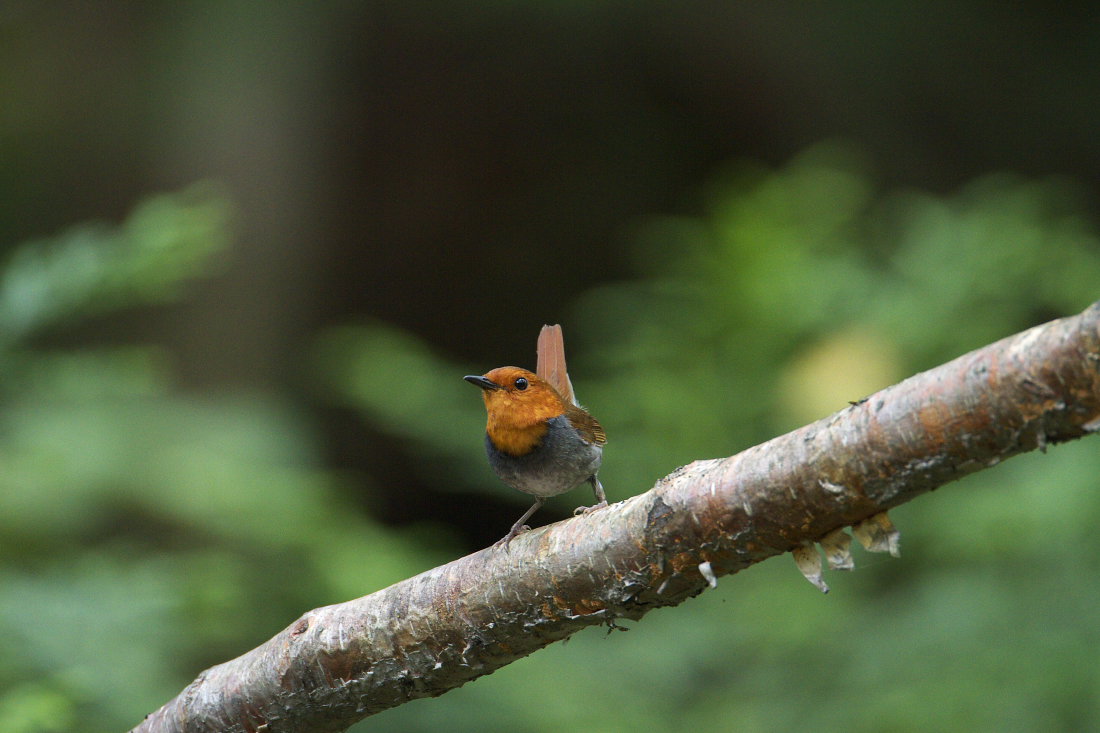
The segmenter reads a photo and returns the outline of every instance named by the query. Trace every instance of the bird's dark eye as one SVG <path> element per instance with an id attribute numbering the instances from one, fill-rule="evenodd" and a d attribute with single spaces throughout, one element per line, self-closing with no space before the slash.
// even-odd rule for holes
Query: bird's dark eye
<path id="1" fill-rule="evenodd" d="M 528 386 L 528 379 L 521 377 L 515 380 L 514 385 L 517 390 L 526 390 Z"/>

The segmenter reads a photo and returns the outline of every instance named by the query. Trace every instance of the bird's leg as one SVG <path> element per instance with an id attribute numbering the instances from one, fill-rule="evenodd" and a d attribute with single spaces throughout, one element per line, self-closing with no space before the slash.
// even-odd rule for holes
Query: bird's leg
<path id="1" fill-rule="evenodd" d="M 500 540 L 494 543 L 494 547 L 502 545 L 506 547 L 511 540 L 522 532 L 530 530 L 530 527 L 525 524 L 526 520 L 530 518 L 543 504 L 545 500 L 542 498 L 537 498 L 535 502 L 514 524 L 507 534 Z"/>
<path id="2" fill-rule="evenodd" d="M 574 515 L 585 514 L 590 512 L 608 506 L 602 485 L 596 475 L 591 475 L 588 480 L 593 489 L 596 500 L 595 504 L 589 507 L 579 507 L 574 510 Z"/>

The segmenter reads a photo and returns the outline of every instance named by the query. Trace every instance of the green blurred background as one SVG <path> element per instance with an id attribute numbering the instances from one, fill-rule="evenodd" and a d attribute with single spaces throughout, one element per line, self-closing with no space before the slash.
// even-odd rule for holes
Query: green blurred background
<path id="1" fill-rule="evenodd" d="M 506 364 L 531 365 L 539 325 L 563 322 L 577 391 L 610 434 L 602 478 L 612 501 L 641 492 L 682 463 L 735 452 L 828 413 L 921 369 L 1100 299 L 1098 12 L 1088 4 L 611 2 L 51 3 L 11 0 L 0 5 L 0 731 L 123 731 L 171 697 L 204 668 L 252 649 L 309 608 L 357 597 L 493 542 L 528 504 L 493 478 L 482 455 L 483 406 L 462 375 Z M 855 573 L 827 575 L 834 592 L 823 597 L 782 557 L 728 579 L 684 607 L 655 613 L 623 634 L 590 630 L 452 693 L 383 713 L 358 728 L 382 731 L 722 730 L 971 731 L 1100 730 L 1100 586 L 1095 572 L 1100 543 L 1100 445 L 1088 440 L 1019 458 L 894 511 L 906 554 L 898 561 L 858 552 Z M 554 501 L 536 520 L 564 519 L 581 495 Z"/>

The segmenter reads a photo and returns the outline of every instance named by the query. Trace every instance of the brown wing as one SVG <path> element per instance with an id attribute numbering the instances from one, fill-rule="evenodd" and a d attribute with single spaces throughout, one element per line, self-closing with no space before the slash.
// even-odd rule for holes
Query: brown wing
<path id="1" fill-rule="evenodd" d="M 551 384 L 568 403 L 577 404 L 568 374 L 565 359 L 562 329 L 560 325 L 543 325 L 540 332 L 537 345 L 537 359 L 536 374 Z"/>
<path id="2" fill-rule="evenodd" d="M 606 444 L 607 440 L 605 431 L 598 421 L 582 408 L 578 407 L 571 407 L 566 410 L 565 415 L 573 426 L 588 442 L 600 445 Z"/>

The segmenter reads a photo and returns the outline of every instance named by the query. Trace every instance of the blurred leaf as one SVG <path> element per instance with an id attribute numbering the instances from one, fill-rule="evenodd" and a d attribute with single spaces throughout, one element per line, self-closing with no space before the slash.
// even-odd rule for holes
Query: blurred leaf
<path id="1" fill-rule="evenodd" d="M 0 728 L 8 733 L 60 733 L 73 730 L 76 724 L 76 716 L 71 700 L 62 692 L 44 684 L 34 683 L 26 683 L 15 686 L 0 694 Z"/>
<path id="2" fill-rule="evenodd" d="M 1006 175 L 991 175 L 970 184 L 954 197 L 944 199 L 912 192 L 886 197 L 878 212 L 880 237 L 892 243 L 893 254 L 869 313 L 886 331 L 906 335 L 903 345 L 922 369 L 1056 315 L 1075 313 L 1097 298 L 1100 279 L 1100 241 L 1079 211 L 1079 192 L 1068 181 L 1057 179 L 1034 181 Z M 916 327 L 917 316 L 928 323 L 952 323 L 952 328 L 933 329 Z"/>
<path id="3" fill-rule="evenodd" d="M 168 360 L 157 349 L 136 345 L 45 351 L 29 340 L 43 329 L 64 327 L 87 314 L 172 298 L 186 279 L 202 275 L 226 241 L 227 206 L 212 188 L 200 187 L 143 202 L 121 227 L 79 227 L 57 239 L 21 245 L 0 277 L 0 620 L 0 730 L 123 730 L 172 696 L 201 669 L 247 650 L 281 629 L 307 608 L 364 594 L 443 561 L 441 554 L 367 520 L 339 490 L 335 478 L 323 470 L 309 420 L 276 396 L 260 394 L 202 399 L 174 393 Z"/>
<path id="4" fill-rule="evenodd" d="M 432 353 L 425 344 L 399 329 L 379 323 L 330 329 L 319 339 L 315 357 L 317 370 L 331 397 L 365 411 L 373 421 L 390 432 L 414 443 L 433 457 L 445 460 L 447 482 L 440 487 L 484 487 L 489 474 L 483 460 L 484 408 L 479 394 L 460 378 L 474 370 L 461 368 Z M 440 464 L 439 459 L 421 463 L 427 471 Z M 477 455 L 480 463 L 470 459 Z"/>
<path id="5" fill-rule="evenodd" d="M 227 242 L 228 205 L 215 187 L 205 183 L 176 194 L 156 196 L 139 205 L 122 226 L 82 225 L 54 239 L 29 242 L 16 249 L 0 274 L 0 352 L 44 329 L 74 319 L 131 304 L 162 301 L 174 297 L 182 280 L 199 274 L 212 253 L 222 250 Z"/>

